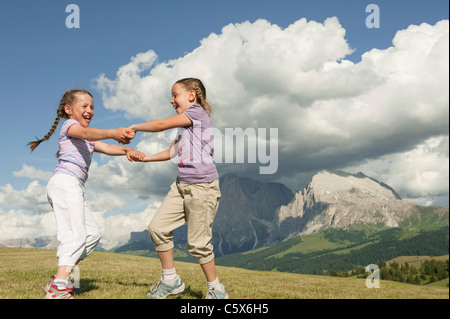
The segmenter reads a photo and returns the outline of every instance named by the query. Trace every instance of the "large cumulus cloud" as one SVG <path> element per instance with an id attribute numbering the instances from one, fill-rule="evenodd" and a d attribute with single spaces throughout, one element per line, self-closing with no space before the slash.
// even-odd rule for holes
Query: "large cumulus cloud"
<path id="1" fill-rule="evenodd" d="M 357 64 L 345 59 L 353 51 L 337 18 L 329 18 L 322 23 L 301 19 L 284 29 L 265 20 L 226 25 L 219 34 L 212 34 L 201 40 L 197 48 L 174 60 L 160 61 L 156 52 L 152 50 L 136 54 L 129 63 L 119 68 L 114 79 L 101 75 L 93 81 L 107 109 L 121 111 L 137 122 L 169 117 L 175 114 L 169 102 L 171 86 L 178 79 L 191 76 L 202 78 L 213 106 L 213 125 L 222 133 L 228 128 L 278 128 L 278 171 L 272 175 L 259 175 L 258 164 L 223 163 L 218 165 L 220 174 L 230 171 L 255 178 L 275 180 L 285 183 L 295 191 L 301 189 L 314 172 L 321 169 L 343 169 L 350 172 L 360 171 L 390 185 L 405 198 L 422 203 L 448 205 L 449 157 L 449 58 L 448 19 L 432 25 L 413 25 L 397 32 L 389 48 L 381 50 L 376 48 L 364 53 Z M 126 241 L 130 231 L 144 229 L 176 174 L 176 166 L 173 162 L 129 164 L 123 157 L 112 158 L 102 157 L 100 161 L 93 161 L 90 171 L 87 195 L 102 231 L 105 242 Z M 15 176 L 32 178 L 32 182 L 22 190 L 16 190 L 10 185 L 0 185 L 0 239 L 53 235 L 55 231 L 51 210 L 46 200 L 44 184 L 51 174 L 25 165 Z M 170 146 L 173 131 L 155 134 L 139 133 L 137 148 L 149 155 L 158 152 Z"/>
<path id="2" fill-rule="evenodd" d="M 345 59 L 353 50 L 345 38 L 345 30 L 333 16 L 322 23 L 301 19 L 284 29 L 265 20 L 226 25 L 220 34 L 212 34 L 202 40 L 196 49 L 175 60 L 161 62 L 153 50 L 138 54 L 118 70 L 116 79 L 109 79 L 102 75 L 95 82 L 102 95 L 105 107 L 112 110 L 122 110 L 138 121 L 172 116 L 173 112 L 169 103 L 171 86 L 177 79 L 189 76 L 199 77 L 205 82 L 213 108 L 213 124 L 222 131 L 226 128 L 278 128 L 279 169 L 271 178 L 286 182 L 293 188 L 300 187 L 301 176 L 315 170 L 335 168 L 349 168 L 371 162 L 380 164 L 380 159 L 394 153 L 398 163 L 406 160 L 410 153 L 422 147 L 432 138 L 444 139 L 437 148 L 427 148 L 427 152 L 416 152 L 416 162 L 425 161 L 436 152 L 445 153 L 448 143 L 448 57 L 448 19 L 434 24 L 413 25 L 397 32 L 389 48 L 382 50 L 376 48 L 363 54 L 360 62 L 354 63 Z M 388 174 L 374 178 L 392 176 L 393 187 L 405 190 L 404 197 L 416 198 L 413 189 L 429 189 L 448 194 L 448 184 L 423 181 L 421 185 L 406 175 L 418 174 L 423 165 L 416 165 L 414 170 L 394 170 L 387 164 Z M 169 143 L 167 134 L 142 138 L 140 149 L 164 149 Z M 448 150 L 445 156 L 437 156 L 440 164 L 435 166 L 434 173 L 448 179 Z M 254 165 L 221 165 L 223 172 L 234 169 L 243 174 L 257 174 Z M 166 174 L 173 174 L 173 170 L 168 169 L 156 179 L 160 182 Z M 158 170 L 145 166 L 149 177 Z M 368 174 L 378 172 L 367 164 Z"/>

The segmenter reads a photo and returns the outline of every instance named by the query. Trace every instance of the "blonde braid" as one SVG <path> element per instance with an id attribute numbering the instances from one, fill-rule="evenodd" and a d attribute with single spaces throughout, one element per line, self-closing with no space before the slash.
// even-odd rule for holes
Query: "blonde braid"
<path id="1" fill-rule="evenodd" d="M 59 106 L 57 110 L 57 115 L 51 128 L 47 134 L 41 140 L 36 137 L 36 141 L 32 141 L 27 144 L 30 148 L 32 152 L 44 141 L 48 140 L 57 128 L 60 118 L 68 118 L 68 114 L 65 111 L 65 105 L 73 105 L 75 99 L 75 95 L 80 93 L 89 94 L 92 98 L 92 96 L 88 91 L 79 89 L 71 90 L 64 93 L 63 97 L 60 101 Z M 56 156 L 59 157 L 59 150 Z"/>
<path id="2" fill-rule="evenodd" d="M 32 153 L 36 148 L 38 146 L 44 141 L 49 139 L 56 129 L 58 124 L 61 117 L 65 117 L 64 105 L 62 104 L 61 103 L 57 111 L 57 116 L 49 132 L 42 139 L 38 139 L 36 136 L 37 141 L 32 141 L 27 144 L 28 147 L 29 145 Z"/>

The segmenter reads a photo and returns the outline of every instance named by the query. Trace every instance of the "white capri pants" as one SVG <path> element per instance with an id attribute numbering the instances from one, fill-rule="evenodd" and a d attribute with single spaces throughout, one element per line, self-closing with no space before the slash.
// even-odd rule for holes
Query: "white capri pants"
<path id="1" fill-rule="evenodd" d="M 47 194 L 49 202 L 53 209 L 56 216 L 57 238 L 60 242 L 57 250 L 58 266 L 66 265 L 73 266 L 79 261 L 88 256 L 94 249 L 100 240 L 100 232 L 96 222 L 91 211 L 88 207 L 84 197 L 84 183 L 76 177 L 65 174 L 54 174 L 49 181 L 47 187 Z"/>

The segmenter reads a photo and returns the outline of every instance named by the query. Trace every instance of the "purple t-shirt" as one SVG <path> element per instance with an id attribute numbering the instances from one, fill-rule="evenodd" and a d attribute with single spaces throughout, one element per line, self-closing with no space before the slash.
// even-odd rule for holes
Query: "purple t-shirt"
<path id="1" fill-rule="evenodd" d="M 54 172 L 54 174 L 59 174 L 59 173 L 71 175 L 76 177 L 84 183 L 88 177 L 88 172 L 95 146 L 95 143 L 82 139 L 72 137 L 67 134 L 67 130 L 74 125 L 81 125 L 76 120 L 68 119 L 62 125 L 59 137 L 59 154 L 58 163 Z"/>
<path id="2" fill-rule="evenodd" d="M 193 105 L 183 113 L 190 118 L 193 123 L 192 125 L 178 129 L 178 178 L 181 183 L 193 184 L 196 183 L 208 183 L 217 179 L 218 175 L 216 167 L 213 160 L 214 149 L 213 144 L 214 138 L 210 116 L 200 105 Z"/>

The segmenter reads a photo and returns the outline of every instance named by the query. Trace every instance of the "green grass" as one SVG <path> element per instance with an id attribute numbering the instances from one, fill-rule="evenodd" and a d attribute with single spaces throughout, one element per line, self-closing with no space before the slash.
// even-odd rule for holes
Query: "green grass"
<path id="1" fill-rule="evenodd" d="M 275 272 L 253 271 L 230 267 L 217 266 L 218 274 L 221 281 L 225 285 L 230 298 L 237 299 L 373 299 L 449 299 L 449 288 L 431 285 L 425 286 L 417 286 L 381 280 L 381 287 L 370 289 L 366 288 L 364 279 L 306 275 Z M 82 294 L 75 296 L 79 299 L 144 299 L 152 284 L 159 279 L 161 268 L 159 260 L 154 258 L 103 252 L 95 252 L 80 264 Z M 0 299 L 39 299 L 43 297 L 42 289 L 51 274 L 55 273 L 56 263 L 55 250 L 24 249 L 0 247 Z M 176 262 L 176 268 L 186 285 L 186 291 L 176 298 L 191 299 L 201 299 L 206 291 L 206 282 L 199 265 L 192 263 Z"/>
<path id="2" fill-rule="evenodd" d="M 321 232 L 317 234 L 301 236 L 301 242 L 293 246 L 286 250 L 280 252 L 272 256 L 278 258 L 282 257 L 287 254 L 292 253 L 307 253 L 320 250 L 335 249 L 346 247 L 349 243 L 348 241 L 344 243 L 335 243 L 331 242 L 324 238 L 324 234 L 325 233 Z"/>

